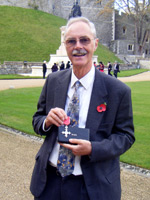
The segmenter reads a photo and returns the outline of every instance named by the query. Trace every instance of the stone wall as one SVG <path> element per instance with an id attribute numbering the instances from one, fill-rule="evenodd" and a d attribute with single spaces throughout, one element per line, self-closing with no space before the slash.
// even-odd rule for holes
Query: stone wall
<path id="1" fill-rule="evenodd" d="M 135 39 L 134 36 L 134 27 L 135 29 L 134 20 L 132 18 L 127 15 L 126 15 L 123 13 L 122 12 L 120 16 L 119 14 L 116 10 L 115 19 L 115 40 L 128 40 L 130 37 L 130 40 L 134 40 Z"/>
<path id="2" fill-rule="evenodd" d="M 39 65 L 39 69 L 40 67 L 42 71 L 42 64 L 44 63 L 40 62 L 17 62 L 9 61 L 5 61 L 3 65 L 2 63 L 0 66 L 0 74 L 25 74 L 32 73 L 32 66 L 33 68 L 35 65 L 36 69 Z M 137 64 L 120 64 L 120 71 L 124 70 L 135 69 L 137 68 Z M 105 71 L 106 69 L 108 67 L 105 67 Z"/>
<path id="3" fill-rule="evenodd" d="M 99 38 L 100 43 L 101 43 L 104 45 L 109 46 L 112 39 L 112 13 L 106 14 L 102 16 L 100 16 L 100 12 L 104 7 L 108 1 L 109 0 L 103 0 L 101 4 L 95 4 L 95 1 L 84 0 L 80 0 L 80 4 L 82 15 L 82 16 L 86 17 L 95 24 L 96 29 L 98 38 Z M 67 0 L 69 1 L 63 0 L 58 0 L 57 3 L 57 7 L 56 5 L 55 11 L 57 14 L 57 15 L 66 19 L 68 19 L 68 17 L 71 11 L 71 9 L 73 6 L 73 0 Z M 60 4 L 60 8 L 59 6 Z"/>
<path id="4" fill-rule="evenodd" d="M 42 66 L 43 63 L 39 62 L 21 62 L 9 61 L 5 61 L 3 65 L 2 63 L 0 66 L 0 74 L 16 74 L 27 73 L 31 73 L 32 71 L 32 66 Z"/>
<path id="5" fill-rule="evenodd" d="M 135 69 L 139 68 L 138 67 L 137 64 L 121 64 L 119 65 L 120 71 L 128 70 Z"/>
<path id="6" fill-rule="evenodd" d="M 140 64 L 141 68 L 150 69 L 150 59 L 148 59 L 144 60 L 146 59 L 141 60 L 143 59 L 139 60 L 139 66 Z"/>
<path id="7" fill-rule="evenodd" d="M 111 43 L 110 50 L 119 55 L 123 55 L 121 54 L 128 55 L 134 55 L 134 51 L 135 45 L 134 40 L 116 40 L 112 42 Z M 129 50 L 129 45 L 132 45 L 133 47 L 133 49 Z"/>

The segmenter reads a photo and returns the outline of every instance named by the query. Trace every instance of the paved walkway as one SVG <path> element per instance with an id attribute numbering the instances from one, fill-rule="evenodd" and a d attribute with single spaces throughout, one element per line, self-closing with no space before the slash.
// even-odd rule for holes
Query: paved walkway
<path id="1" fill-rule="evenodd" d="M 43 85 L 45 81 L 45 79 L 16 79 L 14 80 L 0 80 L 0 90 L 12 89 L 17 88 L 33 87 L 38 87 L 43 86 Z"/>
<path id="2" fill-rule="evenodd" d="M 18 79 L 20 80 L 14 79 L 16 80 L 0 80 L 0 90 L 3 90 L 16 88 L 33 87 L 43 86 L 43 85 L 45 81 L 45 79 Z M 143 81 L 150 81 L 150 71 L 147 72 L 146 72 L 133 76 L 129 77 L 125 77 L 119 78 L 118 79 L 124 82 L 128 82 Z"/>
<path id="3" fill-rule="evenodd" d="M 41 141 L 36 140 L 25 136 L 18 135 L 11 131 L 4 129 L 0 127 L 0 187 L 0 200 L 32 200 L 33 198 L 29 190 L 30 181 L 33 168 L 34 164 L 34 158 L 37 152 L 41 145 Z M 121 171 L 122 197 L 122 200 L 150 200 L 150 177 L 138 174 L 129 170 L 123 169 Z M 41 79 L 33 79 L 28 80 L 0 80 L 0 90 L 11 88 L 32 87 L 42 86 L 45 80 Z M 150 81 L 150 72 L 141 74 L 138 78 L 134 76 L 132 80 L 129 76 L 129 78 L 120 78 L 120 80 L 128 82 L 133 81 L 137 81 L 146 80 Z M 140 77 L 143 76 L 143 79 Z"/>

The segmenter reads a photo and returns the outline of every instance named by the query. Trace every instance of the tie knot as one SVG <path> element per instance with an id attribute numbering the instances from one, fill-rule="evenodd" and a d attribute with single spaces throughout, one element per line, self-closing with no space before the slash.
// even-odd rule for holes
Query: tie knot
<path id="1" fill-rule="evenodd" d="M 75 86 L 75 90 L 77 90 L 81 85 L 80 81 L 76 81 L 74 85 Z"/>

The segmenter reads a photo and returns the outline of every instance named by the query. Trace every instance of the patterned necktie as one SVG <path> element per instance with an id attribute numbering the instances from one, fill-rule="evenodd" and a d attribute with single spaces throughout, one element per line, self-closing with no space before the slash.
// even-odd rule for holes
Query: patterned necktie
<path id="1" fill-rule="evenodd" d="M 72 173 L 74 169 L 75 156 L 73 155 L 72 151 L 68 149 L 63 147 L 64 146 L 60 146 L 58 159 L 57 164 L 57 168 L 62 177 L 68 176 L 68 175 L 72 174 Z M 73 126 L 78 126 L 79 118 L 79 93 L 78 88 L 80 87 L 81 83 L 78 81 L 76 81 L 75 84 L 75 91 L 69 104 L 67 112 L 67 115 L 70 116 L 70 125 Z"/>

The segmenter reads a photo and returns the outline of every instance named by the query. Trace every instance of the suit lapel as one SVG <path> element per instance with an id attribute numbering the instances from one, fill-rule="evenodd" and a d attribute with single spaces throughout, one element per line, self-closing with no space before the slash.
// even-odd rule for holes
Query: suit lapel
<path id="1" fill-rule="evenodd" d="M 105 101 L 107 104 L 107 90 L 104 83 L 104 78 L 98 70 L 96 70 L 95 73 L 95 78 L 93 86 L 89 108 L 88 113 L 86 124 L 86 128 L 88 128 L 91 130 L 97 130 L 98 127 L 101 122 L 104 112 L 98 112 L 97 110 L 97 106 L 101 105 L 99 104 L 104 104 Z M 54 95 L 55 102 L 55 106 L 59 107 L 64 109 L 65 107 L 66 100 L 67 96 L 68 88 L 71 78 L 71 70 L 67 70 L 62 77 L 59 77 L 57 82 L 56 89 Z M 91 136 L 92 138 L 92 135 Z"/>
<path id="2" fill-rule="evenodd" d="M 90 103 L 88 113 L 86 124 L 86 128 L 89 128 L 91 130 L 97 130 L 98 127 L 101 122 L 101 121 L 103 117 L 104 112 L 98 112 L 97 110 L 97 106 L 98 106 L 105 103 L 106 102 L 107 104 L 107 90 L 104 83 L 104 78 L 99 71 L 96 70 L 95 73 L 95 80 L 93 85 L 93 89 L 92 91 Z M 92 133 L 91 135 L 91 140 L 92 138 Z"/>
<path id="3" fill-rule="evenodd" d="M 65 107 L 66 100 L 67 96 L 68 88 L 70 82 L 71 76 L 71 70 L 66 70 L 66 74 L 65 72 L 63 76 L 59 76 L 58 79 L 54 95 L 55 102 L 55 106 L 59 107 L 64 109 Z"/>

